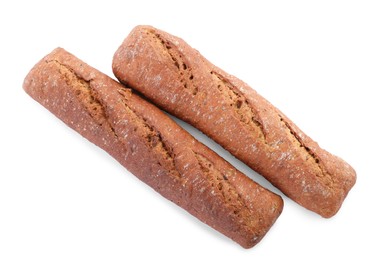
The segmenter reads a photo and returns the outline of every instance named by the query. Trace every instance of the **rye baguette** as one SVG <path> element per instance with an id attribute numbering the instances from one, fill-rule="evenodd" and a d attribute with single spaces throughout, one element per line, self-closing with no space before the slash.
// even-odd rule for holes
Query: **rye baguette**
<path id="1" fill-rule="evenodd" d="M 195 139 L 160 110 L 117 82 L 62 49 L 58 48 L 37 63 L 25 79 L 23 87 L 28 94 L 68 125 L 90 141 L 105 150 L 132 173 L 163 196 L 183 208 L 202 221 L 235 241 L 245 248 L 250 248 L 260 241 L 281 213 L 283 205 L 281 197 L 265 189 L 238 171 L 215 153 Z"/>
<path id="2" fill-rule="evenodd" d="M 115 53 L 113 60 L 113 72 L 122 83 L 138 91 L 159 107 L 194 126 L 213 139 L 236 157 L 263 176 L 290 198 L 306 208 L 319 214 L 324 217 L 330 217 L 336 214 L 349 191 L 356 182 L 356 174 L 350 165 L 341 159 L 320 148 L 316 142 L 306 135 L 285 115 L 245 83 L 212 64 L 198 52 L 181 39 L 165 32 L 149 26 L 138 26 L 129 35 Z"/>

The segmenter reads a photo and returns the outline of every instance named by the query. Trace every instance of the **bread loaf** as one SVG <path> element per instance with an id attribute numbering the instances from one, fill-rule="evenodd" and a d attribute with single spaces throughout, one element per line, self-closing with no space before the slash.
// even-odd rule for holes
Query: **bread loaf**
<path id="1" fill-rule="evenodd" d="M 138 26 L 130 34 L 115 53 L 113 61 L 113 72 L 120 81 L 141 93 L 156 105 L 183 120 L 191 124 L 216 141 L 235 156 L 267 179 L 289 197 L 306 208 L 326 217 L 331 217 L 338 211 L 347 194 L 355 183 L 356 175 L 351 166 L 341 159 L 320 148 L 317 143 L 302 132 L 291 120 L 245 83 L 210 63 L 198 52 L 181 39 L 149 26 Z"/>
<path id="2" fill-rule="evenodd" d="M 161 111 L 112 79 L 83 62 L 63 49 L 58 48 L 41 60 L 30 72 L 25 79 L 23 87 L 28 94 L 88 140 L 105 150 L 136 176 L 166 198 L 177 204 L 202 221 L 235 241 L 245 248 L 251 248 L 265 235 L 282 211 L 283 203 L 281 197 L 263 188 L 238 171 L 214 152 L 199 142 Z"/>

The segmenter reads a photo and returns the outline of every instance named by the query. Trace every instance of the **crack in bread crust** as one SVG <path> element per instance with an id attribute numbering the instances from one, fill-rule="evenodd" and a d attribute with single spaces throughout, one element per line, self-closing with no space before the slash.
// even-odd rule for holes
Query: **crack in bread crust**
<path id="1" fill-rule="evenodd" d="M 234 86 L 226 79 L 221 75 L 214 71 L 210 71 L 213 78 L 214 82 L 216 82 L 218 91 L 223 94 L 223 95 L 227 100 L 232 109 L 235 111 L 237 116 L 242 123 L 254 134 L 266 144 L 266 139 L 264 131 L 263 126 L 260 119 L 250 103 L 247 99 L 243 94 L 238 92 Z"/>
<path id="2" fill-rule="evenodd" d="M 147 36 L 159 44 L 164 51 L 166 53 L 169 55 L 175 66 L 179 75 L 180 82 L 185 90 L 190 92 L 194 97 L 198 92 L 198 87 L 194 81 L 194 76 L 191 68 L 188 64 L 184 59 L 182 55 L 174 44 L 164 38 L 153 30 L 147 30 L 146 33 Z"/>
<path id="3" fill-rule="evenodd" d="M 283 116 L 279 114 L 280 115 L 278 115 L 282 124 L 282 127 L 285 128 L 289 138 L 294 145 L 299 148 L 302 153 L 308 155 L 307 159 L 314 167 L 316 176 L 320 178 L 320 180 L 323 180 L 324 184 L 329 187 L 333 189 L 334 181 L 331 175 L 327 172 L 320 159 L 304 142 L 300 137 L 293 129 L 291 125 L 285 120 Z"/>
<path id="4" fill-rule="evenodd" d="M 250 214 L 250 209 L 243 200 L 240 194 L 229 181 L 226 175 L 222 173 L 217 169 L 211 161 L 204 156 L 198 153 L 194 152 L 201 169 L 205 175 L 205 177 L 210 184 L 211 182 L 211 187 L 220 195 L 227 205 L 231 208 L 234 215 L 236 217 L 246 220 L 244 224 L 251 227 L 253 221 Z"/>
<path id="5" fill-rule="evenodd" d="M 175 157 L 174 153 L 173 148 L 164 141 L 162 136 L 160 132 L 147 122 L 147 119 L 140 115 L 127 104 L 127 98 L 122 91 L 117 91 L 122 97 L 121 101 L 124 106 L 125 111 L 128 115 L 131 120 L 138 126 L 134 131 L 140 131 L 142 135 L 144 140 L 146 140 L 147 145 L 156 152 L 163 155 L 162 157 L 165 161 L 164 165 L 168 164 L 169 170 L 169 174 L 178 178 L 182 177 L 181 173 L 177 169 L 175 162 Z M 159 160 L 160 165 L 164 163 Z"/>
<path id="6" fill-rule="evenodd" d="M 90 80 L 86 80 L 79 76 L 73 69 L 57 60 L 51 60 L 46 63 L 54 63 L 58 68 L 59 72 L 64 78 L 68 86 L 72 88 L 75 95 L 82 103 L 90 115 L 97 124 L 101 126 L 104 125 L 108 126 L 111 130 L 115 137 L 118 137 L 108 118 L 104 107 L 98 98 L 96 93 L 92 87 L 90 86 L 91 82 Z"/>

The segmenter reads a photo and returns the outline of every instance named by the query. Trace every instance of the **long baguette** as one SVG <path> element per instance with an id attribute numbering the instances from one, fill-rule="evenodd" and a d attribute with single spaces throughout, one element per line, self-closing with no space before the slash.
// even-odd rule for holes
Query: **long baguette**
<path id="1" fill-rule="evenodd" d="M 331 217 L 338 211 L 347 194 L 356 181 L 356 174 L 352 167 L 341 159 L 322 149 L 281 112 L 242 81 L 218 68 L 205 59 L 199 52 L 192 48 L 184 40 L 149 26 L 138 26 L 127 37 L 115 53 L 113 61 L 113 72 L 120 81 L 143 94 L 156 105 L 198 128 L 250 167 L 261 174 L 275 186 L 292 199 L 306 208 L 326 217 Z"/>
<path id="2" fill-rule="evenodd" d="M 89 66 L 63 49 L 58 48 L 37 63 L 25 79 L 23 87 L 28 94 L 88 140 L 105 150 L 136 176 L 166 198 L 177 204 L 202 221 L 235 241 L 245 248 L 250 248 L 260 241 L 281 213 L 283 206 L 281 197 L 263 188 L 238 171 L 214 152 L 199 142 L 161 111 L 104 74 Z"/>

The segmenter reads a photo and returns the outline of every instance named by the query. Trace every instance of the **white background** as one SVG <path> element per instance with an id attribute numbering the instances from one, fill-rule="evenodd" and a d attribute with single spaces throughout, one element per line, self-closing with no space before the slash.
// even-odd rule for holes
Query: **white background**
<path id="1" fill-rule="evenodd" d="M 72 1 L 2 1 L 0 5 L 0 71 L 1 75 L 0 132 L 0 259 L 158 259 L 273 259 L 326 259 L 359 258 L 363 255 L 376 259 L 376 191 L 377 130 L 376 126 L 377 48 L 377 6 L 375 1 L 181 1 L 103 1 L 99 3 Z M 196 219 L 159 195 L 132 175 L 107 154 L 70 129 L 22 91 L 22 82 L 27 73 L 35 63 L 57 46 L 61 46 L 89 64 L 113 77 L 111 69 L 112 55 L 133 27 L 139 24 L 149 24 L 181 37 L 215 64 L 245 81 L 280 109 L 324 148 L 348 161 L 357 171 L 358 179 L 338 214 L 330 219 L 324 219 L 304 209 L 284 196 L 285 207 L 281 216 L 267 235 L 256 247 L 246 250 Z M 183 124 L 193 134 L 250 177 L 277 193 L 282 194 L 246 166 L 238 161 L 196 130 Z"/>

